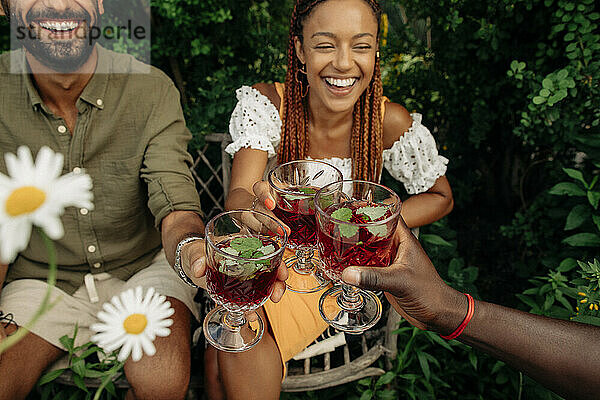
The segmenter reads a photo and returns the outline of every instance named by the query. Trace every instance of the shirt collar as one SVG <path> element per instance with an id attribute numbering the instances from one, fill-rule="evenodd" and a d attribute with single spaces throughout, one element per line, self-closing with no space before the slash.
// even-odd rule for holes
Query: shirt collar
<path id="1" fill-rule="evenodd" d="M 110 71 L 110 64 L 108 58 L 107 50 L 100 45 L 96 44 L 98 55 L 96 70 L 94 74 L 84 89 L 79 99 L 82 100 L 97 108 L 104 109 L 104 100 L 108 83 L 108 74 Z M 25 86 L 31 102 L 32 107 L 40 106 L 46 109 L 39 93 L 33 82 L 33 77 L 27 62 L 24 49 L 19 49 L 20 54 L 14 59 L 19 63 L 18 67 L 25 77 Z"/>

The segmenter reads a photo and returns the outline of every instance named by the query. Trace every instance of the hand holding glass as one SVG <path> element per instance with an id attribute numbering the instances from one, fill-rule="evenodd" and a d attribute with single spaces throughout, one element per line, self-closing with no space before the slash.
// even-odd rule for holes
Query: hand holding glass
<path id="1" fill-rule="evenodd" d="M 256 324 L 249 324 L 243 313 L 257 310 L 270 296 L 277 277 L 277 270 L 281 262 L 287 239 L 287 235 L 281 224 L 275 219 L 263 213 L 252 210 L 236 210 L 219 214 L 209 221 L 205 228 L 207 262 L 206 279 L 208 295 L 221 307 L 217 307 L 207 314 L 203 326 L 206 339 L 217 349 L 229 352 L 240 352 L 252 348 L 262 337 L 264 330 L 264 324 L 259 315 Z"/>
<path id="2" fill-rule="evenodd" d="M 315 197 L 315 206 L 317 211 L 318 245 L 323 271 L 332 280 L 340 282 L 343 270 L 350 266 L 386 267 L 390 265 L 392 254 L 392 241 L 400 215 L 401 203 L 397 194 L 384 186 L 366 181 L 348 180 L 330 184 L 322 188 Z M 343 283 L 338 283 L 322 295 L 319 304 L 319 310 L 323 319 L 336 329 L 353 334 L 361 333 L 375 325 L 381 316 L 382 306 L 378 297 L 371 292 Z"/>

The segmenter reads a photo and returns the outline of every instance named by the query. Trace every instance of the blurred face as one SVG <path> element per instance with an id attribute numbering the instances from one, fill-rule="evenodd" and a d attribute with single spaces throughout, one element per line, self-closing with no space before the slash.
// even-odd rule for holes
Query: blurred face
<path id="1" fill-rule="evenodd" d="M 23 45 L 28 52 L 44 65 L 58 72 L 72 72 L 76 70 L 89 59 L 94 43 L 90 38 L 90 30 L 100 22 L 100 16 L 103 12 L 103 0 L 10 0 L 10 10 L 11 24 L 15 30 L 16 37 Z"/>
<path id="2" fill-rule="evenodd" d="M 378 27 L 376 17 L 369 5 L 362 0 L 328 0 L 315 8 L 304 22 L 303 31 L 303 42 L 296 38 L 296 53 L 300 61 L 306 65 L 307 78 L 310 86 L 309 99 L 333 112 L 350 111 L 361 95 L 368 87 L 373 75 L 376 60 Z"/>

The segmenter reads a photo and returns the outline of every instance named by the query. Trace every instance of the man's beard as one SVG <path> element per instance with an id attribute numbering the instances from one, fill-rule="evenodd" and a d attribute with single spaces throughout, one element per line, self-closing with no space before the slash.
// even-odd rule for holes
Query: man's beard
<path id="1" fill-rule="evenodd" d="M 42 41 L 38 34 L 42 28 L 36 24 L 28 24 L 19 16 L 12 14 L 11 18 L 13 27 L 22 29 L 27 34 L 21 39 L 22 35 L 18 37 L 27 51 L 43 65 L 60 73 L 70 73 L 78 70 L 89 58 L 93 50 L 96 40 L 90 36 L 92 17 L 84 10 L 79 11 L 69 10 L 65 12 L 58 12 L 54 10 L 32 10 L 26 16 L 27 21 L 52 20 L 74 20 L 85 21 L 78 29 L 85 29 L 85 32 L 79 32 L 70 39 L 59 39 Z M 95 26 L 99 25 L 100 14 L 96 12 L 94 16 Z"/>

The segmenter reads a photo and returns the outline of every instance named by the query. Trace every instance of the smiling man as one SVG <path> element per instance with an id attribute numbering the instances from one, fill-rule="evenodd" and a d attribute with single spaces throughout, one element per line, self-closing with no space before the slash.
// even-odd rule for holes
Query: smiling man
<path id="1" fill-rule="evenodd" d="M 79 328 L 75 345 L 87 342 L 92 334 L 90 330 L 103 303 L 129 287 L 153 287 L 168 298 L 175 310 L 170 336 L 156 339 L 157 354 L 125 365 L 125 373 L 132 387 L 127 398 L 177 399 L 185 397 L 190 375 L 190 317 L 197 314 L 193 299 L 194 291 L 172 268 L 179 248 L 184 274 L 191 275 L 191 266 L 203 266 L 203 241 L 186 239 L 203 233 L 199 200 L 189 168 L 192 160 L 186 149 L 191 136 L 184 122 L 177 89 L 165 74 L 137 61 L 133 57 L 108 51 L 94 41 L 104 9 L 103 0 L 0 0 L 0 14 L 10 18 L 15 50 L 0 55 L 0 91 L 5 100 L 0 103 L 0 153 L 15 153 L 18 146 L 27 145 L 35 155 L 44 144 L 65 155 L 64 173 L 85 171 L 93 180 L 94 210 L 69 208 L 62 219 L 65 229 L 65 236 L 55 243 L 59 267 L 56 294 L 61 299 L 34 327 L 26 338 L 0 356 L 0 400 L 25 398 L 43 371 L 65 352 L 58 338 L 64 335 L 72 336 L 76 323 Z M 16 324 L 5 328 L 0 324 L 0 340 L 31 319 L 45 292 L 48 260 L 42 238 L 34 231 L 29 246 L 9 265 L 0 265 L 0 314 L 12 314 Z M 5 158 L 0 156 L 0 172 L 6 174 Z"/>

